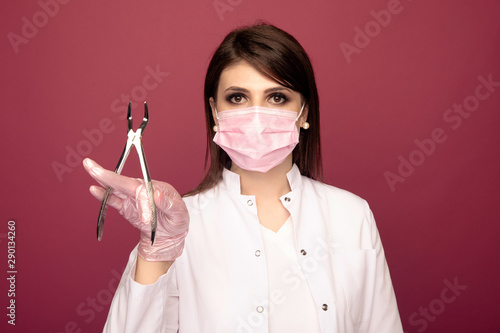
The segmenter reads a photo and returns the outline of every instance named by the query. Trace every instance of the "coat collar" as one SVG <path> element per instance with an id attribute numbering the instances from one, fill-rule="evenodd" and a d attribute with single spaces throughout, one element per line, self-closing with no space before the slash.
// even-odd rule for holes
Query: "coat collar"
<path id="1" fill-rule="evenodd" d="M 239 175 L 225 168 L 223 171 L 223 178 L 220 183 L 220 187 L 227 189 L 230 193 L 241 195 L 240 179 Z M 302 176 L 299 169 L 295 163 L 286 175 L 292 192 L 299 190 L 302 186 Z"/>

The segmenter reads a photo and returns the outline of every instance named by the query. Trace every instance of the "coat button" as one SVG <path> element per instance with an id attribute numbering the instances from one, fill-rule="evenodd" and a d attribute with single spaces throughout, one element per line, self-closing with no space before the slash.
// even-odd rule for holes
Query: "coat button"
<path id="1" fill-rule="evenodd" d="M 292 200 L 288 197 L 286 197 L 283 199 L 287 202 L 290 202 Z"/>
<path id="2" fill-rule="evenodd" d="M 248 206 L 253 206 L 253 201 L 252 200 L 248 200 L 247 203 Z"/>
<path id="3" fill-rule="evenodd" d="M 307 253 L 303 248 L 300 252 L 301 254 L 305 256 Z"/>
<path id="4" fill-rule="evenodd" d="M 255 256 L 258 257 L 261 255 L 261 251 L 260 250 L 256 250 L 255 252 Z"/>
<path id="5" fill-rule="evenodd" d="M 328 309 L 328 305 L 327 304 L 323 304 L 322 306 L 322 310 L 327 311 Z"/>
<path id="6" fill-rule="evenodd" d="M 263 306 L 257 306 L 256 310 L 258 313 L 262 313 L 264 310 Z"/>

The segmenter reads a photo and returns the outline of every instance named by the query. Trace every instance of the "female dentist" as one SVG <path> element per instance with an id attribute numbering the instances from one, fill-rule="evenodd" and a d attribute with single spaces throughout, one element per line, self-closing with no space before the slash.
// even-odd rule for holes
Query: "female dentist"
<path id="1" fill-rule="evenodd" d="M 158 213 L 158 228 L 154 246 L 150 241 L 150 213 L 144 182 L 107 171 L 88 158 L 84 162 L 85 169 L 103 187 L 92 186 L 89 191 L 101 201 L 106 187 L 111 186 L 113 191 L 108 203 L 141 232 L 141 239 L 130 255 L 129 261 L 113 299 L 104 332 L 218 332 L 399 333 L 403 332 L 386 259 L 374 218 L 366 201 L 351 193 L 323 183 L 320 148 L 318 96 L 312 67 L 305 51 L 291 35 L 271 25 L 261 23 L 237 29 L 228 34 L 215 52 L 207 70 L 204 93 L 209 167 L 205 177 L 196 188 L 182 197 L 167 183 L 154 181 L 154 198 Z"/>

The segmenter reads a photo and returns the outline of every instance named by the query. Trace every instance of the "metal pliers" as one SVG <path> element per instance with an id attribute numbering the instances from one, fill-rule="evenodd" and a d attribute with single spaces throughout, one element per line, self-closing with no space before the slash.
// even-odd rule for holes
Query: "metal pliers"
<path id="1" fill-rule="evenodd" d="M 132 127 L 131 102 L 129 102 L 127 116 L 128 134 L 128 138 L 124 149 L 114 172 L 120 174 L 133 145 L 136 148 L 139 158 L 143 175 L 145 181 L 149 204 L 151 209 L 151 244 L 154 244 L 157 225 L 156 207 L 154 201 L 154 193 L 150 175 L 148 169 L 141 139 L 149 120 L 148 108 L 146 102 L 144 102 L 144 108 L 145 108 L 143 120 L 139 128 L 134 132 Z M 112 190 L 112 188 L 108 187 L 102 202 L 99 214 L 97 226 L 97 239 L 100 241 L 102 237 L 104 221 L 106 213 L 108 197 Z"/>

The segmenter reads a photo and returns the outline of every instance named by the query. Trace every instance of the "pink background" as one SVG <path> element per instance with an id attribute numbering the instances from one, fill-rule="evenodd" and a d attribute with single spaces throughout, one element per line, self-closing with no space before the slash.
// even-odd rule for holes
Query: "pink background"
<path id="1" fill-rule="evenodd" d="M 273 1 L 257 0 L 111 1 L 25 0 L 4 2 L 0 21 L 1 35 L 2 175 L 0 245 L 1 278 L 0 287 L 0 330 L 27 332 L 96 332 L 102 330 L 114 287 L 139 234 L 114 211 L 109 210 L 102 243 L 96 241 L 95 230 L 99 204 L 87 191 L 92 182 L 78 160 L 88 155 L 109 169 L 114 169 L 126 139 L 126 122 L 122 118 L 128 98 L 134 100 L 135 127 L 142 116 L 142 100 L 148 101 L 151 121 L 143 139 L 152 178 L 170 182 L 182 193 L 194 187 L 202 177 L 205 145 L 202 91 L 204 76 L 211 53 L 226 33 L 235 27 L 262 18 L 293 34 L 307 50 L 315 68 L 321 103 L 325 182 L 354 192 L 370 202 L 384 243 L 405 332 L 499 332 L 499 206 L 500 80 L 500 2 L 491 0 L 483 1 L 450 0 L 440 1 L 409 0 L 345 1 Z M 10 219 L 16 221 L 16 327 L 7 324 L 7 223 Z M 139 161 L 133 152 L 122 174 L 140 177 Z M 465 102 L 470 110 L 461 115 L 447 110 Z M 402 178 L 391 185 L 386 178 L 387 171 Z M 147 67 L 162 73 L 155 79 L 148 76 Z M 478 77 L 498 83 L 485 88 Z M 391 18 L 378 12 L 391 9 Z M 399 166 L 405 160 L 418 166 Z M 341 47 L 352 50 L 346 57 Z"/>

